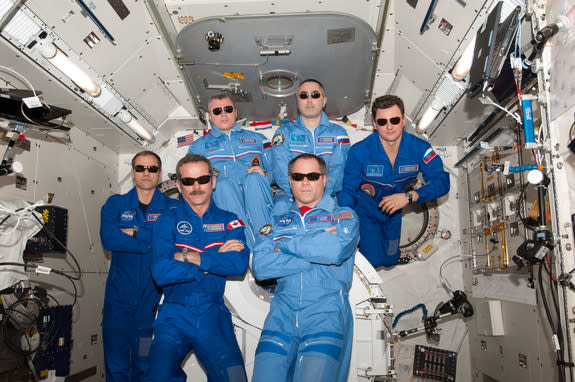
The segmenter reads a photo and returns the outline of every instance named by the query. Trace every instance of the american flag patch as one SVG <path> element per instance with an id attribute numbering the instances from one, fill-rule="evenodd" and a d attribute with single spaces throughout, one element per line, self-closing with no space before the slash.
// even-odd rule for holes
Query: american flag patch
<path id="1" fill-rule="evenodd" d="M 240 219 L 236 219 L 236 220 L 229 222 L 227 226 L 227 229 L 230 230 L 241 227 L 243 227 L 245 226 L 244 222 Z"/>
<path id="2" fill-rule="evenodd" d="M 337 215 L 336 214 L 335 220 L 350 219 L 354 218 L 353 217 L 353 213 L 348 211 L 344 212 L 342 212 Z"/>
<path id="3" fill-rule="evenodd" d="M 194 138 L 193 133 L 180 137 L 177 137 L 177 148 L 188 146 L 192 143 L 194 142 Z"/>
<path id="4" fill-rule="evenodd" d="M 350 142 L 350 141 L 348 136 L 338 136 L 337 139 L 337 143 L 340 144 L 349 144 Z"/>
<path id="5" fill-rule="evenodd" d="M 423 157 L 423 159 L 426 164 L 430 161 L 437 155 L 433 149 L 431 148 L 429 148 L 425 153 Z"/>

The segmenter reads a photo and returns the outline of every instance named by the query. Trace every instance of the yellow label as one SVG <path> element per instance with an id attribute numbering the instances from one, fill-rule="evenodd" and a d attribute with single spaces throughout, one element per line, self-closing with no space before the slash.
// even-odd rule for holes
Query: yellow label
<path id="1" fill-rule="evenodd" d="M 243 79 L 245 78 L 243 73 L 239 72 L 224 72 L 224 76 L 227 78 L 236 79 Z"/>

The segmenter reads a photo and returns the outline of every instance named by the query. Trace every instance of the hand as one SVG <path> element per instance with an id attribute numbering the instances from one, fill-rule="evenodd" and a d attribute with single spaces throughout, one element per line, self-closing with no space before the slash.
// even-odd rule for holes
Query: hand
<path id="1" fill-rule="evenodd" d="M 392 214 L 408 205 L 409 202 L 406 195 L 403 193 L 397 193 L 382 198 L 381 202 L 379 203 L 379 207 L 383 212 L 388 214 Z"/>
<path id="2" fill-rule="evenodd" d="M 132 227 L 134 228 L 121 228 L 121 231 L 126 234 L 130 236 L 131 237 L 135 237 L 135 233 L 136 235 L 138 228 L 136 227 Z"/>
<path id="3" fill-rule="evenodd" d="M 225 242 L 218 250 L 218 252 L 239 251 L 243 250 L 245 247 L 244 243 L 238 240 L 233 239 Z"/>
<path id="4" fill-rule="evenodd" d="M 247 172 L 250 173 L 256 172 L 261 174 L 262 175 L 267 177 L 267 175 L 265 171 L 259 166 L 254 166 L 249 168 L 248 168 Z"/>
<path id="5" fill-rule="evenodd" d="M 174 255 L 174 259 L 181 262 L 193 264 L 200 266 L 201 264 L 201 257 L 199 253 L 197 252 L 192 251 L 189 251 L 185 252 L 175 252 Z M 204 273 L 207 274 L 207 272 Z"/>
<path id="6" fill-rule="evenodd" d="M 337 235 L 336 228 L 336 226 L 331 226 L 325 229 L 326 232 L 332 232 L 332 233 Z"/>

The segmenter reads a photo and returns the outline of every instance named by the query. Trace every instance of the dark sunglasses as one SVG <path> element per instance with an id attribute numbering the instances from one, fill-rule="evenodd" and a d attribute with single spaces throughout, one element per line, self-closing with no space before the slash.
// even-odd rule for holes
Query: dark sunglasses
<path id="1" fill-rule="evenodd" d="M 212 113 L 217 116 L 221 114 L 222 112 L 222 110 L 229 114 L 230 112 L 231 114 L 234 110 L 234 107 L 230 105 L 223 107 L 223 110 L 222 107 L 217 107 L 213 109 L 212 108 Z"/>
<path id="2" fill-rule="evenodd" d="M 392 124 L 394 125 L 398 125 L 401 121 L 401 117 L 393 117 L 389 119 L 389 120 L 385 118 L 381 118 L 376 120 L 377 125 L 382 126 L 382 127 L 386 125 L 388 121 Z"/>
<path id="3" fill-rule="evenodd" d="M 181 178 L 179 179 L 181 183 L 185 186 L 192 186 L 197 181 L 200 185 L 207 184 L 211 179 L 211 175 L 205 175 L 195 178 L 191 177 Z"/>
<path id="4" fill-rule="evenodd" d="M 156 173 L 161 169 L 157 166 L 153 166 L 155 165 L 149 166 L 139 165 L 135 165 L 134 167 L 134 171 L 137 172 L 143 172 L 146 170 L 147 170 L 151 173 Z"/>
<path id="5" fill-rule="evenodd" d="M 290 175 L 293 181 L 298 181 L 296 182 L 303 181 L 305 177 L 306 178 L 310 181 L 315 181 L 319 180 L 322 175 L 323 174 L 321 174 L 317 172 L 312 172 L 307 174 L 299 173 L 293 173 Z"/>
<path id="6" fill-rule="evenodd" d="M 303 91 L 298 94 L 300 99 L 307 99 L 310 95 L 312 99 L 317 99 L 321 97 L 321 93 L 318 91 L 314 91 L 309 94 L 307 92 Z"/>

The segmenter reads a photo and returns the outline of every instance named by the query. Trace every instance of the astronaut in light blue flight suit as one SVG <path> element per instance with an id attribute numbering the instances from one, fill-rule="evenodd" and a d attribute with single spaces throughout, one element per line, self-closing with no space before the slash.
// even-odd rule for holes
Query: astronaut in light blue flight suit
<path id="1" fill-rule="evenodd" d="M 327 163 L 329 171 L 327 175 L 326 194 L 332 196 L 338 193 L 342 187 L 343 175 L 346 158 L 350 147 L 349 137 L 345 129 L 340 125 L 330 122 L 326 114 L 322 111 L 326 104 L 327 99 L 323 85 L 318 81 L 311 78 L 300 83 L 297 93 L 297 103 L 300 116 L 293 122 L 277 129 L 272 139 L 272 165 L 275 181 L 280 188 L 287 194 L 291 194 L 287 168 L 286 164 L 292 159 L 303 153 L 310 153 L 320 156 Z"/>
<path id="2" fill-rule="evenodd" d="M 334 199 L 325 193 L 327 166 L 321 158 L 312 154 L 302 154 L 289 162 L 290 184 L 293 198 L 278 198 L 272 213 L 272 223 L 263 227 L 259 232 L 252 262 L 254 274 L 260 280 L 277 278 L 277 285 L 256 351 L 252 382 L 290 382 L 294 381 L 343 382 L 347 380 L 353 337 L 353 317 L 348 298 L 348 291 L 352 282 L 355 252 L 359 237 L 358 220 L 352 209 L 338 207 Z"/>
<path id="3" fill-rule="evenodd" d="M 216 182 L 211 162 L 203 156 L 188 154 L 176 165 L 177 186 L 183 198 L 172 212 L 159 218 L 154 228 L 152 273 L 157 283 L 163 287 L 164 299 L 154 325 L 154 337 L 150 352 L 149 380 L 153 382 L 186 382 L 186 375 L 181 368 L 181 363 L 192 349 L 207 374 L 209 382 L 247 382 L 243 358 L 235 336 L 230 312 L 224 303 L 223 296 L 227 276 L 242 276 L 248 267 L 249 251 L 245 245 L 244 224 L 235 214 L 218 208 L 211 198 Z"/>
<path id="4" fill-rule="evenodd" d="M 402 208 L 411 203 L 424 203 L 442 196 L 450 190 L 449 174 L 444 170 L 442 160 L 427 142 L 404 131 L 405 122 L 404 105 L 399 97 L 391 95 L 377 97 L 372 106 L 373 125 L 376 131 L 363 140 L 353 145 L 348 155 L 344 176 L 345 180 L 342 191 L 338 195 L 339 205 L 355 208 L 360 220 L 360 238 L 359 249 L 375 268 L 382 266 L 390 267 L 397 263 L 400 253 L 399 245 L 401 233 Z M 425 185 L 415 190 L 407 187 L 416 181 L 418 173 L 422 173 Z"/>
<path id="5" fill-rule="evenodd" d="M 138 381 L 143 380 L 148 364 L 148 353 L 152 337 L 152 325 L 161 292 L 152 279 L 151 268 L 152 259 L 151 248 L 152 229 L 159 216 L 166 213 L 176 201 L 165 197 L 156 187 L 161 178 L 161 160 L 154 152 L 144 151 L 133 156 L 131 173 L 135 186 L 127 194 L 110 196 L 101 210 L 100 236 L 105 249 L 112 252 L 111 261 L 106 287 L 102 326 L 106 374 L 106 381 Z"/>
<path id="6" fill-rule="evenodd" d="M 269 216 L 272 206 L 272 192 L 269 184 L 274 180 L 269 172 L 271 168 L 268 157 L 271 145 L 268 139 L 263 135 L 240 127 L 236 122 L 237 110 L 233 101 L 228 94 L 222 93 L 211 97 L 209 103 L 209 117 L 213 128 L 210 133 L 193 143 L 189 148 L 189 152 L 204 156 L 210 160 L 216 172 L 218 185 L 213 196 L 216 205 L 220 208 L 235 213 L 247 224 L 246 235 L 249 248 L 253 247 L 256 229 L 269 222 Z"/>

